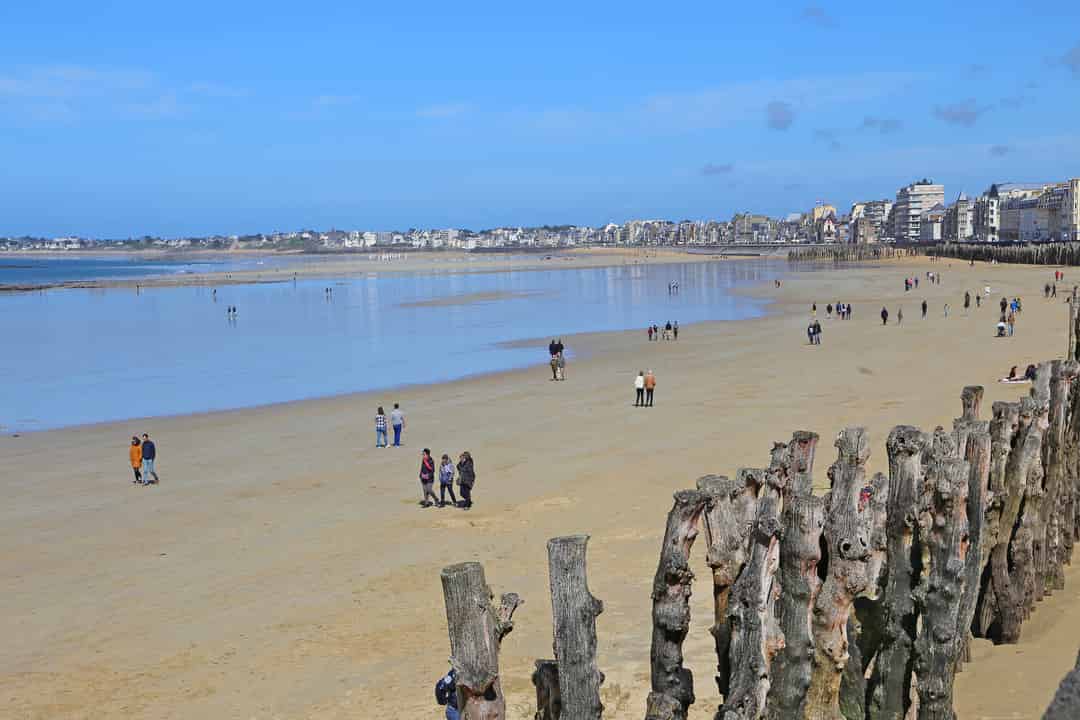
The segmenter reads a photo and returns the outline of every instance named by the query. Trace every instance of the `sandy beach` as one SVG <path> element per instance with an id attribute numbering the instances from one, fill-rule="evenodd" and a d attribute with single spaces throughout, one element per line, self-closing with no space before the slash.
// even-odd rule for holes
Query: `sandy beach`
<path id="1" fill-rule="evenodd" d="M 193 416 L 105 424 L 0 438 L 0 573 L 6 580 L 0 603 L 0 716 L 16 718 L 441 718 L 431 694 L 449 654 L 439 570 L 457 561 L 481 560 L 495 592 L 517 591 L 525 600 L 501 649 L 502 676 L 512 720 L 531 719 L 536 699 L 530 680 L 534 659 L 551 656 L 551 626 L 545 542 L 556 534 L 589 533 L 589 585 L 606 609 L 597 622 L 606 719 L 641 718 L 648 689 L 651 583 L 672 491 L 692 487 L 697 476 L 766 464 L 771 443 L 803 428 L 821 434 L 815 480 L 823 485 L 835 434 L 846 425 L 866 425 L 873 438 L 869 472 L 886 468 L 884 438 L 895 424 L 951 425 L 964 384 L 986 385 L 984 406 L 1027 393 L 1027 386 L 998 383 L 1011 366 L 1060 357 L 1066 350 L 1064 288 L 1055 302 L 1041 298 L 1052 269 L 906 260 L 792 276 L 779 288 L 758 285 L 751 292 L 773 301 L 768 318 L 683 326 L 679 341 L 647 343 L 644 331 L 563 337 L 576 356 L 563 383 L 552 382 L 543 357 L 547 339 L 537 339 L 538 367 L 443 384 Z M 959 718 L 1039 718 L 1080 647 L 1080 572 L 1073 568 L 1063 590 L 1040 603 L 1016 647 L 976 642 L 975 659 L 956 680 Z M 424 447 L 454 456 L 467 448 L 477 461 L 474 509 L 419 509 L 418 453 Z M 697 682 L 693 719 L 710 719 L 717 705 L 707 572 L 699 547 L 693 621 L 684 650 Z M 158 442 L 160 487 L 133 488 L 127 463 L 127 439 L 146 430 Z M 404 449 L 374 449 L 375 406 L 400 402 L 408 417 Z M 1003 294 L 1025 299 L 1014 338 L 996 339 L 997 302 Z M 654 409 L 633 408 L 633 375 L 650 367 L 659 378 Z M 904 294 L 902 278 L 941 271 L 943 283 Z M 813 301 L 824 329 L 822 346 L 808 346 L 805 331 Z M 839 300 L 854 306 L 850 321 L 825 318 L 824 305 Z M 963 310 L 963 292 L 994 288 L 981 309 Z M 877 315 L 884 303 L 894 316 L 885 328 Z M 927 319 L 918 317 L 922 298 L 931 304 Z"/>

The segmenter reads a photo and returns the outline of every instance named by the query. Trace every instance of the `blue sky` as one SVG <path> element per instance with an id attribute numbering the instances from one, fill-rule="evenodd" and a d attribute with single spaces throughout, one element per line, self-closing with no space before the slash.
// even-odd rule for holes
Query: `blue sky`
<path id="1" fill-rule="evenodd" d="M 0 236 L 77 234 L 100 237 L 257 232 L 315 227 L 388 229 L 617 222 L 633 218 L 720 219 L 745 210 L 777 215 L 807 208 L 820 198 L 846 208 L 853 200 L 892 197 L 897 187 L 925 175 L 945 184 L 947 195 L 980 192 L 993 181 L 1034 181 L 1080 175 L 1080 2 L 888 3 L 510 3 L 196 2 L 183 3 L 111 2 L 2 3 L 0 9 Z"/>

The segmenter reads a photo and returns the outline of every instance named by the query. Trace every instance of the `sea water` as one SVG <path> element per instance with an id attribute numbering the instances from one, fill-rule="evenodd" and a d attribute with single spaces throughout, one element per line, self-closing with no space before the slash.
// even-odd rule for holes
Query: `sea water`
<path id="1" fill-rule="evenodd" d="M 457 379 L 471 375 L 546 363 L 548 340 L 573 333 L 635 329 L 676 320 L 683 327 L 699 321 L 745 319 L 763 314 L 763 302 L 732 292 L 740 286 L 771 280 L 790 267 L 776 261 L 743 260 L 719 262 L 491 272 L 378 273 L 334 280 L 318 279 L 217 287 L 178 287 L 51 290 L 0 295 L 0 431 L 27 431 L 138 417 L 194 413 Z M 680 284 L 677 294 L 668 289 L 671 282 Z M 225 310 L 235 305 L 235 317 Z"/>

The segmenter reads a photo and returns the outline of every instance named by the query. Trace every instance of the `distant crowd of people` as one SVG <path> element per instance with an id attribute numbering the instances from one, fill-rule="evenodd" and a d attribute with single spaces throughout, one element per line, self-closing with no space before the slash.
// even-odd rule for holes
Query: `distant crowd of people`
<path id="1" fill-rule="evenodd" d="M 662 328 L 655 324 L 647 327 L 647 336 L 649 341 L 670 340 L 678 340 L 679 330 L 679 326 L 677 321 L 673 322 L 669 320 Z"/>

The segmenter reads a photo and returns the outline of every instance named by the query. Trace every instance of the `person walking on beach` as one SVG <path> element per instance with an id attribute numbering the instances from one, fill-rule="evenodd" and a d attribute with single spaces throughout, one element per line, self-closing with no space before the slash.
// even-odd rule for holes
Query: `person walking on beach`
<path id="1" fill-rule="evenodd" d="M 887 323 L 889 315 L 887 308 L 883 307 L 880 314 L 882 320 L 883 326 L 888 324 Z"/>
<path id="2" fill-rule="evenodd" d="M 813 325 L 814 344 L 819 345 L 821 344 L 821 339 L 822 329 L 819 321 L 815 319 Z"/>
<path id="3" fill-rule="evenodd" d="M 653 407 L 653 402 L 654 392 L 656 385 L 656 378 L 651 369 L 649 369 L 646 374 L 644 379 L 645 395 L 645 407 Z"/>
<path id="4" fill-rule="evenodd" d="M 456 672 L 452 667 L 448 673 L 439 680 L 435 687 L 435 693 L 436 701 L 439 706 L 445 706 L 445 716 L 446 720 L 459 720 L 458 695 L 456 685 Z"/>
<path id="5" fill-rule="evenodd" d="M 946 303 L 944 306 L 944 317 L 948 319 L 949 313 L 949 305 Z"/>
<path id="6" fill-rule="evenodd" d="M 459 488 L 462 500 L 461 507 L 466 510 L 472 507 L 471 493 L 475 482 L 475 471 L 473 459 L 468 451 L 464 451 L 460 456 L 457 464 L 458 480 Z"/>
<path id="7" fill-rule="evenodd" d="M 639 375 L 635 377 L 634 385 L 636 394 L 635 407 L 639 407 L 643 405 L 644 399 L 645 380 L 643 371 L 639 371 Z"/>
<path id="8" fill-rule="evenodd" d="M 390 415 L 390 419 L 394 434 L 394 447 L 401 447 L 401 436 L 405 426 L 405 415 L 400 408 L 399 404 L 395 403 L 392 411 Z"/>
<path id="9" fill-rule="evenodd" d="M 651 342 L 653 339 L 653 327 L 654 326 L 650 325 L 647 330 L 648 341 Z"/>
<path id="10" fill-rule="evenodd" d="M 678 321 L 673 322 L 673 337 L 676 342 L 678 340 L 679 328 Z"/>
<path id="11" fill-rule="evenodd" d="M 981 296 L 977 293 L 975 297 L 976 305 L 977 309 L 981 307 Z"/>
<path id="12" fill-rule="evenodd" d="M 928 306 L 927 301 L 924 299 L 921 304 L 922 318 L 925 319 L 927 314 Z"/>
<path id="13" fill-rule="evenodd" d="M 556 362 L 557 370 L 557 378 L 560 382 L 565 380 L 565 369 L 566 365 L 565 360 L 565 354 L 560 352 L 557 358 Z"/>
<path id="14" fill-rule="evenodd" d="M 1008 336 L 1013 336 L 1014 332 L 1015 316 L 1015 312 L 1010 312 L 1007 317 Z"/>
<path id="15" fill-rule="evenodd" d="M 156 446 L 147 433 L 142 434 L 141 452 L 142 468 L 142 483 L 145 485 L 151 484 L 150 476 L 153 476 L 153 484 L 159 483 L 159 479 L 155 469 L 156 451 Z"/>
<path id="16" fill-rule="evenodd" d="M 902 307 L 898 308 L 897 315 L 897 322 L 898 326 L 902 325 L 903 319 L 903 314 Z"/>
<path id="17" fill-rule="evenodd" d="M 436 469 L 428 447 L 422 451 L 419 473 L 419 479 L 421 483 L 423 496 L 420 505 L 426 508 L 438 503 L 439 501 L 433 491 L 433 487 Z M 430 496 L 431 501 L 427 500 Z"/>
<path id="18" fill-rule="evenodd" d="M 445 496 L 448 491 L 453 505 L 457 506 L 458 502 L 453 489 L 454 465 L 447 454 L 443 454 L 441 458 L 441 462 L 439 470 L 440 494 L 439 507 L 445 507 L 446 503 Z"/>
<path id="19" fill-rule="evenodd" d="M 129 448 L 129 460 L 134 473 L 134 478 L 133 483 L 137 484 L 141 483 L 142 448 L 138 436 L 133 436 L 131 440 L 131 444 Z"/>
<path id="20" fill-rule="evenodd" d="M 809 344 L 813 345 L 815 344 L 814 327 L 814 323 L 812 322 L 807 325 L 807 333 Z"/>
<path id="21" fill-rule="evenodd" d="M 969 309 L 971 301 L 971 296 L 969 291 L 965 291 L 964 300 L 964 307 L 965 313 Z"/>
<path id="22" fill-rule="evenodd" d="M 387 419 L 382 406 L 378 406 L 375 418 L 376 442 L 376 448 L 384 448 L 388 446 Z"/>

